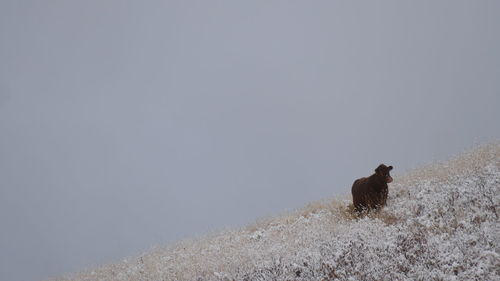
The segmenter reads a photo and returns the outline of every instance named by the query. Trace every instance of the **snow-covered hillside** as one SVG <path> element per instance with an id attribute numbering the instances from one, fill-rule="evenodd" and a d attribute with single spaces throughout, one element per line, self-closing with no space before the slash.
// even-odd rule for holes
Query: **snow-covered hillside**
<path id="1" fill-rule="evenodd" d="M 129 281 L 150 280 L 164 281 L 169 280 L 500 280 L 500 142 L 477 148 L 451 160 L 422 167 L 402 176 L 396 175 L 394 183 L 390 184 L 388 204 L 381 212 L 362 218 L 355 218 L 350 211 L 350 199 L 316 202 L 291 214 L 262 221 L 244 229 L 224 232 L 200 239 L 184 241 L 172 246 L 155 250 L 136 258 L 129 259 L 55 280 L 125 280 Z"/>

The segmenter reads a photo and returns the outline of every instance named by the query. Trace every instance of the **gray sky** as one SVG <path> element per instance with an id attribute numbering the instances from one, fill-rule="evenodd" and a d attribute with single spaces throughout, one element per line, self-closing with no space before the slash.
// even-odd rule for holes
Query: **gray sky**
<path id="1" fill-rule="evenodd" d="M 369 174 L 382 162 L 393 165 L 396 175 L 419 164 L 449 157 L 474 144 L 500 139 L 500 1 L 97 1 L 36 1 L 0 0 L 0 281 L 39 280 L 139 253 L 149 247 L 227 227 L 242 226 L 257 219 L 300 207 L 311 201 L 349 193 L 353 179 Z"/>

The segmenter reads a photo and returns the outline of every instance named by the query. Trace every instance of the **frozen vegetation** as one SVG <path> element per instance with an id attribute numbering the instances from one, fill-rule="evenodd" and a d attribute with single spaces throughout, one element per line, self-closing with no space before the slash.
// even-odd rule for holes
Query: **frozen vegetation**
<path id="1" fill-rule="evenodd" d="M 477 148 L 448 161 L 425 166 L 398 177 L 390 186 L 388 204 L 382 211 L 360 218 L 354 216 L 351 211 L 350 200 L 328 200 L 313 203 L 293 213 L 263 221 L 239 230 L 227 231 L 199 239 L 185 241 L 132 258 L 55 280 L 125 280 L 130 281 L 153 280 L 207 280 L 374 280 L 500 280 L 500 142 Z"/>

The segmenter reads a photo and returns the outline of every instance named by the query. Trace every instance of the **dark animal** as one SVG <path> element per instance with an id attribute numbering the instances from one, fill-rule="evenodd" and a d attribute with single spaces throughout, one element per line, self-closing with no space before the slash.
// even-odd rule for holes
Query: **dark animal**
<path id="1" fill-rule="evenodd" d="M 393 168 L 392 166 L 388 166 L 381 164 L 375 169 L 375 173 L 371 176 L 358 179 L 353 183 L 352 190 L 353 204 L 356 211 L 359 212 L 372 210 L 380 208 L 386 205 L 388 193 L 388 186 L 387 184 L 393 181 L 392 177 L 390 176 L 390 172 Z"/>

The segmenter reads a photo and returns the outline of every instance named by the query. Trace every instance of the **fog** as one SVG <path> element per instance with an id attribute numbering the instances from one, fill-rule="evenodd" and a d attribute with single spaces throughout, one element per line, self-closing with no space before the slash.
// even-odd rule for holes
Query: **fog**
<path id="1" fill-rule="evenodd" d="M 2 1 L 0 10 L 0 281 L 40 280 L 135 255 L 155 245 L 162 245 L 223 229 L 243 226 L 263 217 L 281 214 L 316 200 L 348 195 L 354 178 L 371 174 L 379 163 L 393 164 L 395 176 L 426 162 L 446 159 L 476 144 L 500 139 L 500 2 L 496 1 L 343 1 Z"/>

